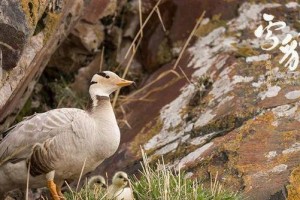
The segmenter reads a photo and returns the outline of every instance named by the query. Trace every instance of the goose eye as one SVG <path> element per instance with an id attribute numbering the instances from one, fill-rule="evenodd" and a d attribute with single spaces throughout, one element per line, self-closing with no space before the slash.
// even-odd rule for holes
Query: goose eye
<path id="1" fill-rule="evenodd" d="M 105 73 L 104 72 L 100 72 L 98 73 L 97 74 L 103 77 L 108 79 L 109 78 L 111 77 L 109 76 Z"/>

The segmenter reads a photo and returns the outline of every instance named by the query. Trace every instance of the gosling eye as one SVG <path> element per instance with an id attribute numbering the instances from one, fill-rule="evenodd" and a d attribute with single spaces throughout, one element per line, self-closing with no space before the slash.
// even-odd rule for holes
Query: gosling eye
<path id="1" fill-rule="evenodd" d="M 121 175 L 119 175 L 118 178 L 122 179 L 124 177 Z"/>
<path id="2" fill-rule="evenodd" d="M 95 183 L 100 184 L 101 184 L 101 181 L 99 180 Z"/>
<path id="3" fill-rule="evenodd" d="M 92 81 L 91 80 L 90 85 L 94 84 L 98 84 L 97 83 L 96 81 Z"/>

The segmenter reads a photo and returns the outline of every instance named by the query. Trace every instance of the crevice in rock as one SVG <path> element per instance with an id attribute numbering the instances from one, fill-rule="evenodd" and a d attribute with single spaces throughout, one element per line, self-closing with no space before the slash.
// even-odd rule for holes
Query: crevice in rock
<path id="1" fill-rule="evenodd" d="M 34 34 L 32 35 L 36 35 L 42 31 L 43 31 L 46 26 L 45 21 L 45 20 L 47 16 L 47 12 L 44 12 L 42 16 L 39 20 L 34 31 Z"/>
<path id="2" fill-rule="evenodd" d="M 33 3 L 32 2 L 28 2 L 28 6 L 30 14 L 30 17 L 33 18 L 34 17 L 33 8 Z"/>

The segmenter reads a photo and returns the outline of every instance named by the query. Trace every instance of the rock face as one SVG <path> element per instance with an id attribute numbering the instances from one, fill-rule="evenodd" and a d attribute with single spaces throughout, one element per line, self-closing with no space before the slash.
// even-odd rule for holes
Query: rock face
<path id="1" fill-rule="evenodd" d="M 14 120 L 16 115 L 23 106 L 33 89 L 36 82 L 40 76 L 53 53 L 69 33 L 88 6 L 92 6 L 90 1 L 76 0 L 31 0 L 13 1 L 4 0 L 0 2 L 0 47 L 2 51 L 2 64 L 0 86 L 0 130 L 7 128 Z M 94 4 L 101 5 L 101 1 L 95 2 L 94 0 Z"/>
<path id="2" fill-rule="evenodd" d="M 133 173 L 138 169 L 141 158 L 139 149 L 141 144 L 153 162 L 163 156 L 166 164 L 175 169 L 182 168 L 193 178 L 200 177 L 209 184 L 211 176 L 218 174 L 219 181 L 227 187 L 235 191 L 241 191 L 247 199 L 263 200 L 268 199 L 285 199 L 286 195 L 291 199 L 296 199 L 299 187 L 297 183 L 299 172 L 300 154 L 299 133 L 300 118 L 299 97 L 300 99 L 299 69 L 291 71 L 283 65 L 279 64 L 279 60 L 284 56 L 279 49 L 272 51 L 263 51 L 260 46 L 264 43 L 264 38 L 255 38 L 254 31 L 259 25 L 263 24 L 262 13 L 269 13 L 275 16 L 274 21 L 284 20 L 287 25 L 284 30 L 272 32 L 281 40 L 289 33 L 294 37 L 298 35 L 295 15 L 300 5 L 296 3 L 281 4 L 277 3 L 264 4 L 242 3 L 236 11 L 237 16 L 231 16 L 225 19 L 216 17 L 204 20 L 201 27 L 195 32 L 198 37 L 194 37 L 194 41 L 184 54 L 179 64 L 185 73 L 186 77 L 180 72 L 179 67 L 173 70 L 175 59 L 157 69 L 148 79 L 141 89 L 135 92 L 122 102 L 122 106 L 125 111 L 124 118 L 132 128 L 122 127 L 122 144 L 117 154 L 99 167 L 98 171 L 109 172 L 120 169 Z M 160 33 L 153 33 L 150 37 L 157 38 Z M 289 13 L 290 18 L 285 18 L 283 13 Z M 196 20 L 187 18 L 186 22 Z"/>
<path id="3" fill-rule="evenodd" d="M 48 1 L 30 1 L 4 0 L 0 2 L 0 41 L 0 45 L 3 55 L 3 60 L 2 64 L 4 69 L 10 69 L 15 67 L 20 58 L 24 48 L 29 39 L 33 34 L 38 21 L 41 17 L 45 10 L 48 3 Z"/>

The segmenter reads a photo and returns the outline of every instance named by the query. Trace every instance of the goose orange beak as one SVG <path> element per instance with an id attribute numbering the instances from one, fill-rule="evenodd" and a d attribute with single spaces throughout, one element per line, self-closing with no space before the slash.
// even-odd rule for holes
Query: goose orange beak
<path id="1" fill-rule="evenodd" d="M 122 87 L 130 85 L 134 83 L 134 81 L 131 81 L 123 79 L 117 83 L 115 84 L 118 86 Z"/>

